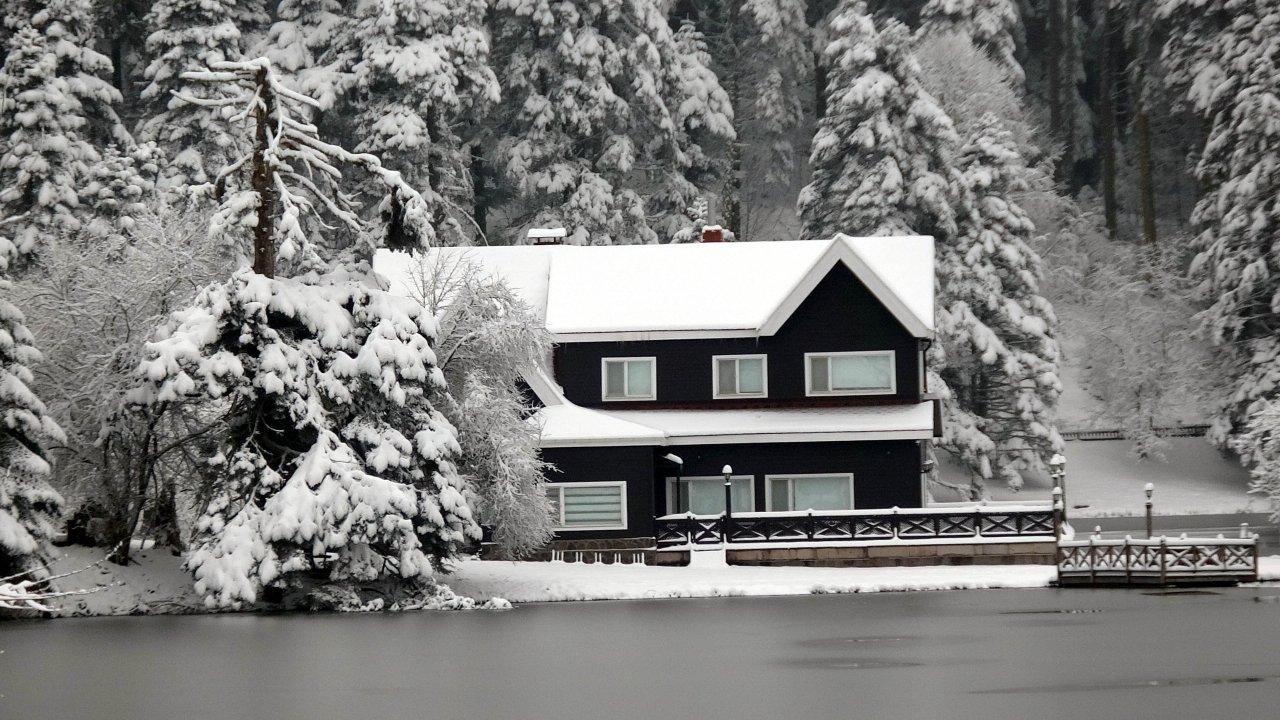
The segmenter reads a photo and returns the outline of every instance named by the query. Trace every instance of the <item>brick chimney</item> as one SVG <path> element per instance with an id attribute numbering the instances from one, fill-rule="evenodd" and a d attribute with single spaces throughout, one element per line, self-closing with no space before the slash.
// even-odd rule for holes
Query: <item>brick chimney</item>
<path id="1" fill-rule="evenodd" d="M 705 225 L 702 230 L 702 243 L 723 242 L 723 228 L 718 225 Z"/>
<path id="2" fill-rule="evenodd" d="M 562 228 L 532 228 L 527 232 L 527 237 L 533 245 L 563 245 L 566 234 L 566 229 Z"/>

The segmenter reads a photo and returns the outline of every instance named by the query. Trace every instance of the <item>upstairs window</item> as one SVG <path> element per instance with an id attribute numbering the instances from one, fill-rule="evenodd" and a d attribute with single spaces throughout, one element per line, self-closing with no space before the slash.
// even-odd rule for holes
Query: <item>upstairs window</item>
<path id="1" fill-rule="evenodd" d="M 767 364 L 765 355 L 743 355 L 739 356 L 713 356 L 713 382 L 715 398 L 751 397 L 767 397 Z"/>
<path id="2" fill-rule="evenodd" d="M 895 356 L 893 351 L 869 351 L 871 352 L 806 353 L 806 382 L 808 395 L 839 395 L 892 394 L 896 392 L 896 379 Z"/>
<path id="3" fill-rule="evenodd" d="M 656 359 L 652 357 L 645 358 L 607 358 L 602 360 L 602 395 L 604 400 L 617 401 L 652 400 L 656 398 Z"/>

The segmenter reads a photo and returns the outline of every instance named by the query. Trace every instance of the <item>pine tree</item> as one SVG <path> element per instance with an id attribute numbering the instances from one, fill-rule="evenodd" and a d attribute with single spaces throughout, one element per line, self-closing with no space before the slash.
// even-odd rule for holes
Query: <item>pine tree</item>
<path id="1" fill-rule="evenodd" d="M 265 59 L 214 64 L 208 72 L 186 74 L 184 80 L 230 86 L 214 107 L 234 106 L 255 137 L 252 151 L 228 164 L 215 181 L 224 193 L 210 232 L 234 248 L 252 244 L 253 265 L 202 291 L 190 308 L 176 313 L 149 349 L 140 371 L 145 381 L 133 399 L 143 405 L 182 401 L 223 416 L 226 428 L 220 446 L 205 459 L 212 477 L 186 566 L 209 607 L 234 608 L 259 601 L 263 587 L 308 587 L 308 573 L 323 571 L 329 582 L 349 589 L 353 583 L 388 583 L 391 595 L 416 590 L 440 562 L 480 537 L 453 462 L 459 451 L 453 427 L 430 404 L 431 393 L 444 384 L 432 347 L 436 322 L 420 304 L 385 292 L 369 273 L 368 253 L 391 234 L 386 227 L 366 223 L 344 199 L 342 168 L 362 170 L 397 199 L 399 233 L 425 245 L 431 240 L 430 209 L 398 176 L 367 155 L 356 155 L 318 140 L 315 127 L 302 118 L 316 103 L 286 88 Z M 323 236 L 339 225 L 360 241 L 340 253 Z"/>
<path id="2" fill-rule="evenodd" d="M 950 119 L 921 86 L 918 65 L 910 53 L 911 38 L 905 27 L 891 19 L 879 30 L 860 1 L 843 3 L 830 22 L 830 42 L 823 52 L 827 78 L 826 113 L 819 122 L 811 149 L 812 182 L 801 191 L 798 206 L 806 237 L 829 237 L 839 232 L 862 235 L 927 233 L 945 244 L 956 234 L 955 213 L 950 202 L 949 155 L 958 141 Z"/>
<path id="3" fill-rule="evenodd" d="M 182 73 L 208 67 L 211 63 L 241 59 L 247 43 L 245 35 L 265 26 L 267 19 L 262 0 L 156 0 L 147 18 L 146 56 L 150 59 L 143 76 L 149 81 L 140 96 L 147 107 L 146 118 L 139 129 L 140 139 L 156 142 L 172 161 L 166 171 L 166 181 L 175 186 L 208 182 L 212 171 L 222 166 L 224 159 L 238 155 L 237 138 L 224 121 L 176 97 L 209 91 L 208 85 L 192 85 L 182 80 Z"/>
<path id="4" fill-rule="evenodd" d="M 457 0 L 448 4 L 421 0 L 364 0 L 356 5 L 356 24 L 344 54 L 351 70 L 351 86 L 341 114 L 353 119 L 358 151 L 377 154 L 388 167 L 399 170 L 409 184 L 440 199 L 453 213 L 442 213 L 434 222 L 439 239 L 446 244 L 469 244 L 469 230 L 462 227 L 470 208 L 472 188 L 467 173 L 472 158 L 466 134 L 485 117 L 500 95 L 497 80 L 489 65 L 489 42 L 483 24 L 487 2 L 483 0 Z"/>
<path id="5" fill-rule="evenodd" d="M 656 0 L 544 3 L 533 0 L 499 0 L 494 8 L 494 70 L 508 82 L 498 114 L 501 135 L 495 158 L 516 196 L 509 209 L 512 230 L 537 225 L 559 225 L 568 228 L 568 242 L 579 244 L 653 243 L 675 231 L 669 222 L 710 184 L 704 145 L 733 137 L 729 100 L 700 57 L 683 51 Z"/>
<path id="6" fill-rule="evenodd" d="M 1161 17 L 1176 21 L 1189 20 L 1188 28 L 1171 36 L 1165 50 L 1171 81 L 1182 89 L 1206 122 L 1207 138 L 1195 172 L 1204 192 L 1191 217 L 1198 234 L 1193 244 L 1197 253 L 1190 270 L 1209 306 L 1204 313 L 1204 329 L 1219 349 L 1234 385 L 1233 394 L 1222 403 L 1210 437 L 1221 445 L 1242 431 L 1251 417 L 1280 396 L 1280 267 L 1276 261 L 1275 239 L 1280 230 L 1280 212 L 1274 200 L 1280 193 L 1280 171 L 1274 160 L 1280 150 L 1280 139 L 1272 127 L 1280 88 L 1280 0 L 1212 0 L 1194 3 L 1168 0 L 1158 9 Z M 1244 459 L 1254 456 L 1249 447 L 1242 447 Z"/>
<path id="7" fill-rule="evenodd" d="M 52 0 L 33 13 L 10 38 L 0 78 L 5 93 L 0 102 L 0 218 L 14 218 L 0 233 L 0 256 L 11 265 L 21 256 L 29 255 L 39 243 L 80 231 L 93 201 L 80 195 L 94 173 L 102 174 L 100 146 L 109 143 L 129 144 L 128 136 L 114 111 L 121 95 L 104 79 L 112 72 L 109 60 L 91 48 L 89 3 L 85 0 Z"/>
<path id="8" fill-rule="evenodd" d="M 49 486 L 47 479 L 51 472 L 47 448 L 52 443 L 66 441 L 63 433 L 42 402 L 30 389 L 33 379 L 30 367 L 42 360 L 22 314 L 8 299 L 11 289 L 9 280 L 0 277 L 0 578 L 34 569 L 43 564 L 51 537 L 61 516 L 63 505 L 62 497 Z"/>
<path id="9" fill-rule="evenodd" d="M 1057 377 L 1058 346 L 1054 336 L 1055 314 L 1040 292 L 1041 260 L 1029 244 L 1035 227 L 1013 198 L 1026 189 L 1025 167 L 1012 136 L 994 115 L 986 115 L 973 130 L 956 158 L 958 192 L 970 196 L 962 206 L 971 209 L 959 217 L 956 243 L 939 247 L 938 300 L 938 337 L 932 364 L 945 384 L 943 392 L 947 413 L 942 446 L 956 453 L 976 477 L 984 481 L 998 475 L 1012 488 L 1022 487 L 1022 470 L 1043 468 L 1042 461 L 1062 449 L 1062 441 L 1050 416 L 1062 387 Z"/>
<path id="10" fill-rule="evenodd" d="M 353 30 L 354 21 L 343 12 L 343 4 L 338 0 L 281 0 L 277 8 L 277 18 L 257 53 L 268 58 L 279 73 L 286 78 L 295 89 L 317 101 L 318 110 L 322 112 L 332 109 L 341 93 L 350 86 L 351 62 L 340 53 L 341 45 Z"/>
<path id="11" fill-rule="evenodd" d="M 929 0 L 921 12 L 921 29 L 923 33 L 954 31 L 959 32 L 969 37 L 977 47 L 985 51 L 1003 67 L 1017 83 L 1021 83 L 1025 78 L 1025 74 L 1015 55 L 1021 34 L 1021 25 L 1016 0 Z"/>
<path id="12" fill-rule="evenodd" d="M 803 135 L 809 89 L 813 74 L 812 36 L 806 17 L 806 3 L 796 0 L 686 0 L 675 5 L 672 18 L 684 22 L 678 33 L 696 32 L 705 38 L 707 65 L 716 73 L 732 104 L 736 141 L 727 147 L 727 175 L 722 192 L 725 223 L 740 236 L 751 240 L 753 219 L 776 203 L 779 195 L 795 191 L 795 140 Z"/>

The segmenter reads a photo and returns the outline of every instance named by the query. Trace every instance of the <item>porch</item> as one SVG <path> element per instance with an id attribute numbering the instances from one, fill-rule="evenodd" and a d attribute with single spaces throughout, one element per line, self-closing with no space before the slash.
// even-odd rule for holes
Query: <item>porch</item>
<path id="1" fill-rule="evenodd" d="M 779 512 L 751 512 L 711 515 L 675 514 L 655 518 L 656 565 L 684 565 L 693 551 L 724 547 L 729 564 L 762 565 L 857 566 L 867 567 L 948 564 L 1053 564 L 1055 555 L 1054 520 L 1052 508 L 1047 504 L 958 504 L 940 507 L 878 510 Z"/>

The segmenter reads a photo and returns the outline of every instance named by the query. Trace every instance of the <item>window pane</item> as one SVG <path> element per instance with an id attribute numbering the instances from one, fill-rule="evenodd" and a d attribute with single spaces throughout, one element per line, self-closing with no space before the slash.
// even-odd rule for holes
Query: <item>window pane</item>
<path id="1" fill-rule="evenodd" d="M 848 510 L 852 509 L 849 477 L 833 476 L 831 477 L 811 477 L 793 478 L 794 509 L 801 510 L 811 509 L 816 510 Z"/>
<path id="2" fill-rule="evenodd" d="M 723 480 L 719 478 L 698 478 L 684 481 L 688 483 L 688 500 L 690 511 L 695 514 L 704 515 L 721 514 L 724 509 L 724 495 Z M 751 512 L 754 508 L 754 502 L 751 491 L 751 478 L 734 478 L 732 482 L 731 497 L 734 512 Z"/>
<path id="3" fill-rule="evenodd" d="M 828 371 L 827 357 L 812 357 L 810 360 L 810 382 L 812 391 L 824 392 L 829 390 Z"/>
<path id="4" fill-rule="evenodd" d="M 584 487 L 562 486 L 564 523 L 564 527 L 583 526 L 615 526 L 623 524 L 622 509 L 622 488 L 618 486 L 594 486 Z"/>
<path id="5" fill-rule="evenodd" d="M 886 389 L 891 388 L 890 377 L 890 355 L 865 355 L 863 356 L 843 356 L 831 358 L 831 386 L 833 390 Z"/>
<path id="6" fill-rule="evenodd" d="M 625 397 L 625 363 L 619 362 L 606 362 L 605 366 L 606 370 L 606 397 Z"/>
<path id="7" fill-rule="evenodd" d="M 627 361 L 627 396 L 632 397 L 647 397 L 652 395 L 651 361 Z"/>
<path id="8" fill-rule="evenodd" d="M 752 393 L 759 394 L 764 392 L 763 359 L 757 358 L 753 359 L 741 359 L 737 361 L 738 383 L 738 392 L 743 393 Z"/>
<path id="9" fill-rule="evenodd" d="M 548 498 L 551 502 L 554 508 L 553 517 L 557 526 L 560 522 L 561 512 L 560 488 L 556 487 L 546 487 L 545 491 Z"/>
<path id="10" fill-rule="evenodd" d="M 717 367 L 718 378 L 717 389 L 717 394 L 724 395 L 729 395 L 736 394 L 737 390 L 736 367 L 736 361 L 731 360 L 717 360 Z"/>
<path id="11" fill-rule="evenodd" d="M 787 479 L 783 478 L 775 478 L 770 480 L 770 506 L 773 511 L 787 511 L 791 510 L 791 506 L 789 494 L 789 483 Z"/>

